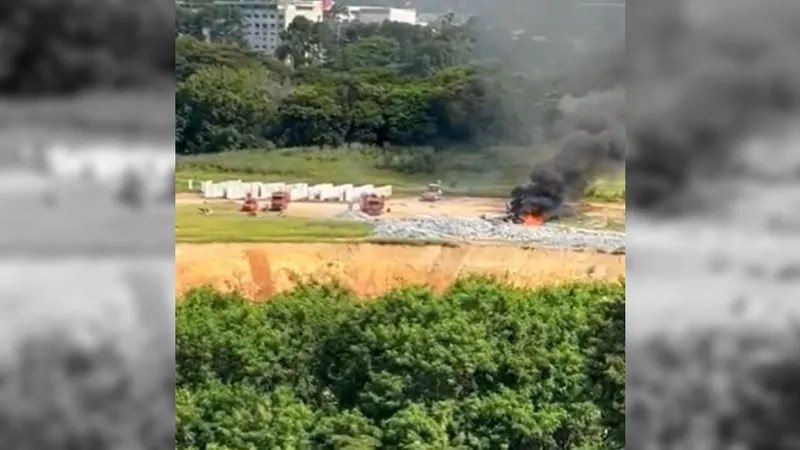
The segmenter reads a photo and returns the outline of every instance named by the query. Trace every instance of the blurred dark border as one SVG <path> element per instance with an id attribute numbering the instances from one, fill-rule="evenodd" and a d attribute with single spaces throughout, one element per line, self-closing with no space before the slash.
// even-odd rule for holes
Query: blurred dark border
<path id="1" fill-rule="evenodd" d="M 93 89 L 168 89 L 173 85 L 174 62 L 174 2 L 170 0 L 7 0 L 0 3 L 0 28 L 3 34 L 0 44 L 0 96 L 28 98 L 77 95 Z"/>
<path id="2" fill-rule="evenodd" d="M 0 397 L 0 449 L 131 448 L 165 450 L 174 448 L 174 362 L 173 297 L 167 285 L 173 277 L 170 261 L 174 259 L 174 205 L 168 201 L 142 209 L 113 204 L 111 190 L 103 206 L 80 197 L 81 208 L 46 203 L 33 192 L 4 192 L 0 216 L 0 260 L 11 273 L 6 276 L 0 307 L 4 312 L 6 345 L 0 364 Z M 174 0 L 7 0 L 0 2 L 0 126 L 2 150 L 11 154 L 23 145 L 14 136 L 31 136 L 41 148 L 61 139 L 96 140 L 114 137 L 124 143 L 130 138 L 170 142 L 174 136 Z M 48 178 L 42 167 L 4 161 L 2 169 L 33 172 Z M 116 280 L 102 267 L 120 273 Z M 121 295 L 127 288 L 130 298 Z"/>
<path id="3" fill-rule="evenodd" d="M 6 126 L 24 125 L 91 132 L 114 132 L 167 137 L 174 135 L 174 27 L 175 13 L 173 0 L 7 0 L 0 3 L 0 122 Z"/>

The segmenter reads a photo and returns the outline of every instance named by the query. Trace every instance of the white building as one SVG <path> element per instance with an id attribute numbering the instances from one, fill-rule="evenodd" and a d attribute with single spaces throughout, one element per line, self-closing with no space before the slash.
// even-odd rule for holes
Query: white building
<path id="1" fill-rule="evenodd" d="M 298 17 L 303 17 L 312 22 L 321 22 L 323 18 L 322 2 L 318 0 L 272 1 L 259 1 L 252 0 L 239 2 L 244 27 L 243 32 L 245 39 L 251 48 L 262 53 L 273 54 L 281 43 L 280 34 Z"/>
<path id="2" fill-rule="evenodd" d="M 273 54 L 280 44 L 280 33 L 286 29 L 296 17 L 303 17 L 313 22 L 321 22 L 323 18 L 323 2 L 319 0 L 215 0 L 215 5 L 226 6 L 238 9 L 241 15 L 243 24 L 243 35 L 250 48 L 259 52 L 267 54 Z M 191 1 L 187 1 L 183 4 L 191 5 Z"/>
<path id="3" fill-rule="evenodd" d="M 415 25 L 418 23 L 417 11 L 415 9 L 399 8 L 376 6 L 345 6 L 346 13 L 341 15 L 340 19 L 346 21 L 356 21 L 362 23 L 382 23 L 386 21 L 403 23 Z"/>
<path id="4" fill-rule="evenodd" d="M 244 38 L 251 49 L 266 54 L 273 54 L 281 44 L 280 35 L 297 17 L 304 17 L 311 22 L 321 22 L 324 18 L 325 10 L 332 7 L 333 2 L 329 0 L 214 0 L 215 5 L 231 7 L 239 10 L 242 18 Z M 339 14 L 338 19 L 344 21 L 356 21 L 362 23 L 382 23 L 386 21 L 405 23 L 415 25 L 419 23 L 416 9 L 370 6 L 345 6 L 343 13 Z M 180 0 L 176 3 L 192 7 L 192 0 Z"/>

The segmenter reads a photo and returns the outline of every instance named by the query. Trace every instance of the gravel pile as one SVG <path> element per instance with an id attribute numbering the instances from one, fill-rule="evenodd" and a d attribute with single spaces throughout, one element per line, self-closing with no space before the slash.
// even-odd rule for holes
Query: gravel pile
<path id="1" fill-rule="evenodd" d="M 348 210 L 338 214 L 334 217 L 338 218 L 336 219 L 349 220 L 373 221 L 377 219 L 364 213 L 359 210 Z"/>
<path id="2" fill-rule="evenodd" d="M 498 241 L 496 240 L 533 244 L 541 247 L 552 248 L 587 249 L 621 253 L 625 251 L 625 233 L 587 230 L 548 224 L 537 227 L 533 227 L 504 223 L 500 224 L 481 219 L 429 217 L 431 218 L 413 218 L 397 220 L 374 220 L 375 226 L 373 233 L 374 237 L 386 239 L 433 240 Z"/>

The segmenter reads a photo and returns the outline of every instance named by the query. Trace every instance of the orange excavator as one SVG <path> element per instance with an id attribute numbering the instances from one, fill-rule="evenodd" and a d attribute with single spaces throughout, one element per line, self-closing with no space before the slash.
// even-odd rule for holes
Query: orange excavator
<path id="1" fill-rule="evenodd" d="M 260 206 L 258 200 L 254 198 L 251 193 L 247 193 L 245 200 L 240 208 L 240 212 L 251 213 L 258 213 Z"/>

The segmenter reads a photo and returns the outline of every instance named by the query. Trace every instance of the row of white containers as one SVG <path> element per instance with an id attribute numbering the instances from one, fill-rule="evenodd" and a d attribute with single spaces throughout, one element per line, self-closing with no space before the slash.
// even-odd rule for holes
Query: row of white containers
<path id="1" fill-rule="evenodd" d="M 201 183 L 200 190 L 204 198 L 211 199 L 223 199 L 240 200 L 245 198 L 248 194 L 257 199 L 269 199 L 274 192 L 285 191 L 289 193 L 291 200 L 296 201 L 322 201 L 345 202 L 356 201 L 364 194 L 376 194 L 387 198 L 392 196 L 392 186 L 388 185 L 377 187 L 373 185 L 356 186 L 351 184 L 339 185 L 327 184 L 309 185 L 305 183 L 295 183 L 291 184 L 279 183 L 244 182 L 240 180 L 219 182 L 205 181 Z"/>

